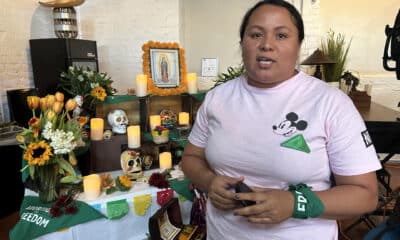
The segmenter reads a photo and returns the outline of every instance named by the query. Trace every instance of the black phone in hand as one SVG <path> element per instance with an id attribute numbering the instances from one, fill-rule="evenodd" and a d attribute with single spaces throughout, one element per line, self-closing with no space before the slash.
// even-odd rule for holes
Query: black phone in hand
<path id="1" fill-rule="evenodd" d="M 239 181 L 235 186 L 235 192 L 238 193 L 253 192 L 250 188 L 250 187 L 246 185 L 246 184 L 241 181 Z M 256 204 L 256 202 L 255 201 L 247 200 L 239 200 L 242 206 L 247 207 L 245 206 L 250 206 Z"/>

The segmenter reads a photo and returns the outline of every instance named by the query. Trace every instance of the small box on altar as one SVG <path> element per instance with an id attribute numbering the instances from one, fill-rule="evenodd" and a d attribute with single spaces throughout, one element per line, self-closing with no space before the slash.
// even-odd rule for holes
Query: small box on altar
<path id="1" fill-rule="evenodd" d="M 172 198 L 155 213 L 149 220 L 149 229 L 151 240 L 201 240 L 206 239 L 206 233 L 205 229 L 199 227 L 191 224 L 185 225 L 182 222 L 182 220 L 179 203 L 177 198 Z"/>

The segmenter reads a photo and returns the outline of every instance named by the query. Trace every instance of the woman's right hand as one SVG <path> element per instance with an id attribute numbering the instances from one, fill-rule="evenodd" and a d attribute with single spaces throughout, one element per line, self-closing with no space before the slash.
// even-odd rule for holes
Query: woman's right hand
<path id="1" fill-rule="evenodd" d="M 235 194 L 232 190 L 238 181 L 243 181 L 243 178 L 234 178 L 225 176 L 221 176 L 217 175 L 210 182 L 208 188 L 208 198 L 211 203 L 215 208 L 223 210 L 230 210 L 236 208 L 238 203 L 235 199 Z"/>

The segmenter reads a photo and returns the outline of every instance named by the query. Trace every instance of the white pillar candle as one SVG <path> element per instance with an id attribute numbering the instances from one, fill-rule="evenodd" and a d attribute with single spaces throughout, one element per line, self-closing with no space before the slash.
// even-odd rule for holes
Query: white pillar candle
<path id="1" fill-rule="evenodd" d="M 178 116 L 179 125 L 189 125 L 189 113 L 187 112 L 180 112 Z"/>
<path id="2" fill-rule="evenodd" d="M 193 94 L 198 92 L 197 83 L 197 77 L 196 73 L 188 73 L 187 76 L 187 90 L 189 94 Z"/>
<path id="3" fill-rule="evenodd" d="M 160 115 L 151 115 L 149 119 L 150 126 L 151 130 L 154 130 L 156 126 L 160 126 L 161 124 L 161 119 Z"/>
<path id="4" fill-rule="evenodd" d="M 102 140 L 103 138 L 104 124 L 104 120 L 101 118 L 91 118 L 90 121 L 90 136 L 91 140 L 96 141 Z"/>
<path id="5" fill-rule="evenodd" d="M 146 96 L 147 94 L 147 75 L 143 74 L 140 74 L 136 75 L 136 95 L 140 97 Z"/>
<path id="6" fill-rule="evenodd" d="M 97 174 L 92 174 L 83 177 L 83 185 L 84 195 L 86 200 L 93 200 L 99 197 L 101 192 L 101 185 L 100 176 Z"/>
<path id="7" fill-rule="evenodd" d="M 140 126 L 138 125 L 134 125 L 132 126 L 128 126 L 127 130 L 128 142 L 128 148 L 138 148 L 141 146 L 140 137 Z"/>
<path id="8" fill-rule="evenodd" d="M 159 161 L 160 169 L 163 170 L 172 168 L 172 157 L 171 152 L 163 152 L 159 154 Z"/>

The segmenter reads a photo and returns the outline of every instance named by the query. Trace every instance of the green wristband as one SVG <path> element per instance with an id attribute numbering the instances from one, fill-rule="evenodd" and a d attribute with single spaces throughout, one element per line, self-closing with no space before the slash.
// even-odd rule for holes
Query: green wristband
<path id="1" fill-rule="evenodd" d="M 296 185 L 290 185 L 289 190 L 294 196 L 294 209 L 292 217 L 302 219 L 319 217 L 324 211 L 324 205 L 316 194 L 312 192 L 310 187 L 305 184 L 301 183 Z"/>

